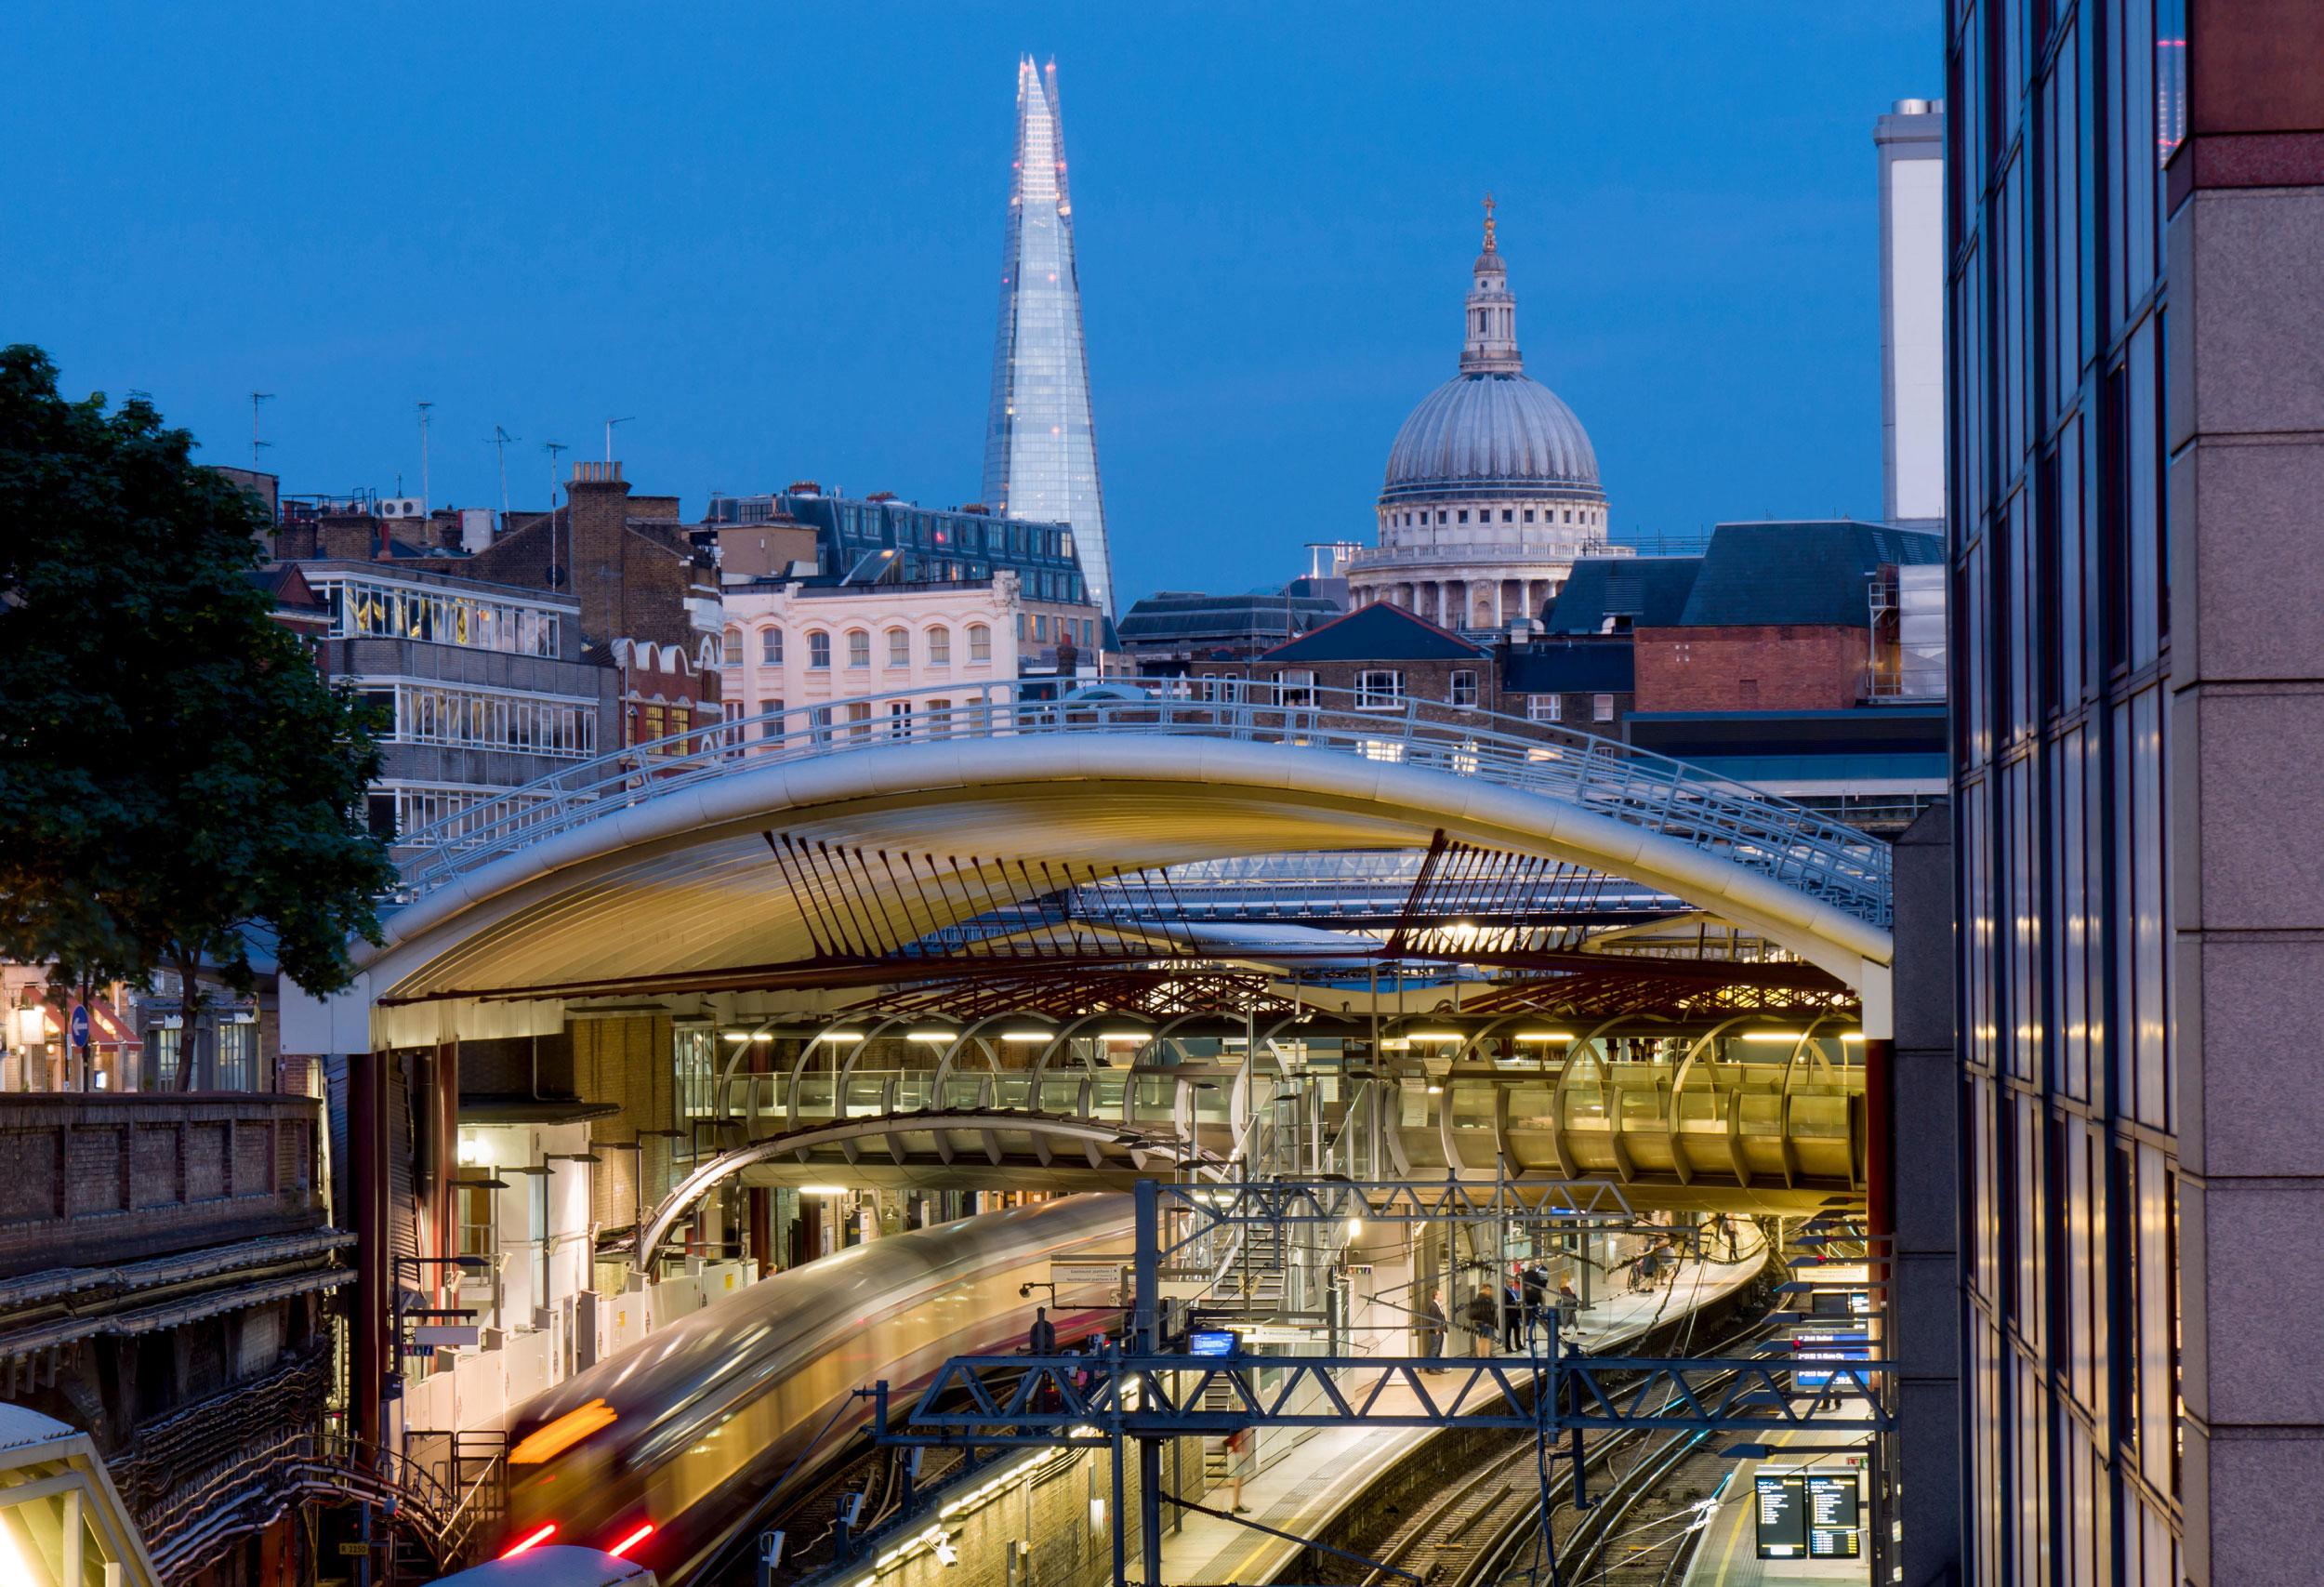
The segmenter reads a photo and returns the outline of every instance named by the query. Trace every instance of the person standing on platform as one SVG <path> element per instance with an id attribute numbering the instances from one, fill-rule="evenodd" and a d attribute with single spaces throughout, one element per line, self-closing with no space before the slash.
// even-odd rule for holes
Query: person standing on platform
<path id="1" fill-rule="evenodd" d="M 1432 1290 L 1423 1303 L 1423 1308 L 1419 1315 L 1419 1355 L 1433 1360 L 1442 1356 L 1449 1324 L 1444 1306 L 1442 1290 Z"/>
<path id="2" fill-rule="evenodd" d="M 1036 1318 L 1028 1329 L 1027 1353 L 1037 1357 L 1056 1355 L 1057 1334 L 1055 1327 L 1046 1316 L 1046 1307 L 1037 1307 Z"/>
<path id="3" fill-rule="evenodd" d="M 1501 1309 L 1500 1316 L 1504 1350 L 1512 1354 L 1522 1351 L 1526 1313 L 1520 1289 L 1513 1279 L 1503 1279 L 1500 1288 Z"/>
<path id="4" fill-rule="evenodd" d="M 1521 1279 L 1523 1299 L 1528 1321 L 1542 1316 L 1548 1294 L 1548 1274 L 1544 1268 L 1537 1263 L 1523 1270 Z"/>
<path id="5" fill-rule="evenodd" d="M 1579 1298 L 1569 1280 L 1561 1280 L 1556 1296 L 1556 1313 L 1558 1328 L 1561 1333 L 1577 1328 L 1580 1303 Z"/>
<path id="6" fill-rule="evenodd" d="M 1473 1355 L 1479 1357 L 1491 1356 L 1498 1328 L 1497 1307 L 1491 1288 L 1482 1285 L 1472 1294 L 1465 1310 L 1465 1323 L 1474 1337 Z"/>

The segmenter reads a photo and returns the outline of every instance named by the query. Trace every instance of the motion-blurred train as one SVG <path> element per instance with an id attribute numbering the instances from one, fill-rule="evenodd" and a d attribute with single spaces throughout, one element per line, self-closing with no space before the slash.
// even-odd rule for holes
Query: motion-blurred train
<path id="1" fill-rule="evenodd" d="M 1052 1258 L 1127 1248 L 1132 1230 L 1129 1197 L 1088 1193 L 878 1239 L 765 1279 L 673 1324 L 523 1406 L 509 1431 L 509 1512 L 502 1547 L 570 1543 L 619 1552 L 650 1567 L 665 1584 L 681 1584 L 721 1561 L 731 1547 L 807 1492 L 871 1418 L 869 1400 L 848 1401 L 851 1392 L 886 1379 L 899 1409 L 949 1356 L 1006 1353 L 1023 1346 L 1037 1306 L 1047 1304 L 1062 1342 L 1108 1328 L 1121 1314 L 1103 1283 L 1049 1285 Z"/>

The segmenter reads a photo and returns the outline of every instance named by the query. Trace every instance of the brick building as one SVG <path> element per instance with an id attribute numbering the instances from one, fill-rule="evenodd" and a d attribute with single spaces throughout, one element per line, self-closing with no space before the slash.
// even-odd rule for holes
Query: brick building
<path id="1" fill-rule="evenodd" d="M 517 523 L 513 519 L 491 543 L 454 569 L 467 576 L 568 594 L 579 603 L 581 635 L 587 644 L 609 643 L 618 638 L 702 652 L 702 642 L 720 629 L 718 575 L 712 552 L 697 545 L 680 515 L 678 497 L 635 496 L 619 462 L 584 462 L 574 465 L 563 506 Z"/>
<path id="2" fill-rule="evenodd" d="M 325 1225 L 319 1103 L 300 1095 L 50 1095 L 0 1100 L 0 1400 L 43 1413 L 91 1436 L 165 1580 L 231 1584 L 312 1580 L 339 1567 L 315 1557 L 297 1516 L 281 1517 L 295 1440 L 322 1433 L 334 1376 L 329 1295 L 353 1276 L 337 1257 L 353 1237 Z"/>
<path id="3" fill-rule="evenodd" d="M 1851 708 L 1872 695 L 1873 621 L 1883 570 L 1912 567 L 1941 561 L 1941 538 L 1934 536 L 1844 521 L 1719 524 L 1702 556 L 1581 563 L 1544 615 L 1551 636 L 1629 635 L 1634 650 L 1638 711 L 1832 710 Z"/>
<path id="4" fill-rule="evenodd" d="M 1319 702 L 1339 708 L 1401 712 L 1409 706 L 1431 717 L 1492 707 L 1497 685 L 1492 651 L 1399 606 L 1378 602 L 1331 620 L 1245 663 L 1219 663 L 1219 677 L 1243 676 L 1274 685 L 1283 699 L 1297 700 L 1302 691 L 1321 691 Z M 1210 680 L 1212 664 L 1196 663 L 1187 675 L 1198 689 Z"/>
<path id="5" fill-rule="evenodd" d="M 1721 772 L 1763 791 L 1808 803 L 1876 829 L 1898 828 L 1944 788 L 1944 699 L 1917 694 L 1917 653 L 1931 643 L 1900 622 L 1926 626 L 1933 602 L 1937 667 L 1942 665 L 1942 589 L 1924 576 L 1942 562 L 1942 536 L 1844 520 L 1718 525 L 1702 556 L 1581 562 L 1546 615 L 1538 654 L 1554 655 L 1560 645 L 1601 645 L 1595 664 L 1614 675 L 1613 655 L 1626 650 L 1634 688 L 1610 721 L 1577 724 Z"/>

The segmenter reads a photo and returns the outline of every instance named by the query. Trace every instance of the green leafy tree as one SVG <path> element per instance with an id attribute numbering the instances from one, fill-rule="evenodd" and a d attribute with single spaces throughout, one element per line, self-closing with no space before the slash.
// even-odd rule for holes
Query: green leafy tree
<path id="1" fill-rule="evenodd" d="M 360 818 L 365 787 L 380 769 L 371 720 L 348 691 L 324 682 L 300 641 L 271 619 L 272 597 L 253 580 L 266 514 L 247 493 L 191 459 L 194 441 L 136 394 L 110 411 L 101 392 L 75 403 L 59 395 L 55 365 L 35 347 L 0 350 L 0 957 L 53 966 L 59 983 L 148 979 L 161 967 L 177 971 L 186 993 L 180 1086 L 191 1085 L 202 1005 L 198 971 L 205 964 L 246 996 L 267 956 L 309 992 L 337 991 L 351 980 L 350 937 L 379 941 L 375 900 L 394 886 L 393 864 Z"/>

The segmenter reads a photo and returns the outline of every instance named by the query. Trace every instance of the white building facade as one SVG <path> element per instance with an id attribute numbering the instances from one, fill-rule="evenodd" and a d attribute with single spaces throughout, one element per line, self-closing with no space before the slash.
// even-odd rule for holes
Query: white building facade
<path id="1" fill-rule="evenodd" d="M 1379 503 L 1377 548 L 1357 551 L 1346 565 L 1352 605 L 1389 601 L 1457 631 L 1499 631 L 1538 615 L 1580 557 L 1628 554 L 1607 544 L 1609 508 L 1589 437 L 1569 407 L 1550 390 L 1525 376 L 1514 332 L 1515 303 L 1497 245 L 1489 202 L 1484 251 L 1472 267 L 1459 373 L 1423 401 L 1405 422 L 1393 446 Z"/>
<path id="2" fill-rule="evenodd" d="M 923 692 L 921 699 L 891 703 L 900 712 L 891 730 L 940 733 L 950 725 L 946 712 L 1010 697 L 1019 674 L 1017 640 L 1022 603 L 1016 575 L 1005 572 L 982 582 L 823 586 L 769 581 L 726 586 L 722 660 L 724 708 L 730 722 L 764 719 L 753 726 L 729 729 L 733 745 L 826 725 L 869 721 L 876 708 L 861 697 L 906 691 Z"/>

